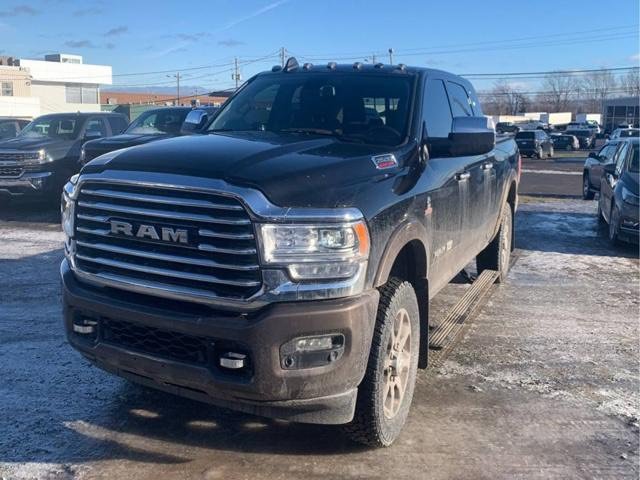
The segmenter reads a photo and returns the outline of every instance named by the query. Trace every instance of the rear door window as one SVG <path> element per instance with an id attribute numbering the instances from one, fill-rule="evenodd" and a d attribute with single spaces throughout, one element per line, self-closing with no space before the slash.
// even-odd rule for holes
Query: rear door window
<path id="1" fill-rule="evenodd" d="M 121 117 L 117 116 L 108 116 L 108 122 L 111 129 L 112 135 L 116 135 L 121 133 L 127 128 L 127 123 L 125 119 Z"/>
<path id="2" fill-rule="evenodd" d="M 620 176 L 623 173 L 624 163 L 626 159 L 629 145 L 628 143 L 624 143 L 624 144 L 617 153 L 615 157 L 616 168 L 615 169 L 616 175 Z"/>
<path id="3" fill-rule="evenodd" d="M 107 136 L 107 130 L 106 125 L 103 119 L 98 117 L 94 117 L 89 119 L 86 125 L 85 130 L 86 133 L 97 133 L 101 136 Z"/>

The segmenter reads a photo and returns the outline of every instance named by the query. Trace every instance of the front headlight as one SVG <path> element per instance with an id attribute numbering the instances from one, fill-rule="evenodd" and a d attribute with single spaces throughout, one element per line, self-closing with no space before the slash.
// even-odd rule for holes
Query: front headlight
<path id="1" fill-rule="evenodd" d="M 76 187 L 79 177 L 77 174 L 72 176 L 64 187 L 61 199 L 61 222 L 63 231 L 68 238 L 72 238 L 74 235 L 74 218 Z"/>
<path id="2" fill-rule="evenodd" d="M 260 224 L 258 228 L 260 240 L 262 259 L 265 264 L 286 267 L 292 280 L 344 279 L 352 277 L 358 272 L 359 266 L 369 258 L 369 237 L 366 224 L 362 221 L 352 223 L 333 225 L 298 225 Z"/>
<path id="3" fill-rule="evenodd" d="M 27 165 L 38 165 L 53 161 L 53 159 L 50 154 L 47 153 L 45 149 L 41 149 L 36 152 L 37 156 L 27 159 L 23 162 Z"/>
<path id="4" fill-rule="evenodd" d="M 622 188 L 621 195 L 624 202 L 633 205 L 639 205 L 639 197 L 629 190 L 623 186 Z"/>

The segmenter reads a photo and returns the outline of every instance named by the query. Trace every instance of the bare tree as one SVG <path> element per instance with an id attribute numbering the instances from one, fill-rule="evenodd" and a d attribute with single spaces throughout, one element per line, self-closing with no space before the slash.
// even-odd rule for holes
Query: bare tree
<path id="1" fill-rule="evenodd" d="M 607 99 L 614 93 L 617 83 L 615 77 L 611 71 L 606 69 L 601 70 L 585 74 L 581 80 L 581 85 L 583 93 L 589 109 L 592 111 L 600 111 L 603 100 Z"/>
<path id="2" fill-rule="evenodd" d="M 503 80 L 494 83 L 493 88 L 486 94 L 486 102 L 488 106 L 488 111 L 492 111 L 497 115 L 514 115 L 522 111 L 526 108 L 527 100 L 525 96 L 512 84 Z"/>
<path id="3" fill-rule="evenodd" d="M 619 80 L 621 89 L 624 94 L 631 96 L 640 96 L 640 68 L 634 68 L 624 75 L 621 76 Z"/>
<path id="4" fill-rule="evenodd" d="M 541 85 L 542 92 L 538 97 L 538 102 L 544 106 L 544 110 L 551 112 L 561 112 L 569 110 L 571 105 L 571 97 L 577 96 L 579 92 L 579 84 L 575 76 L 564 73 L 557 72 L 549 74 L 545 77 Z"/>

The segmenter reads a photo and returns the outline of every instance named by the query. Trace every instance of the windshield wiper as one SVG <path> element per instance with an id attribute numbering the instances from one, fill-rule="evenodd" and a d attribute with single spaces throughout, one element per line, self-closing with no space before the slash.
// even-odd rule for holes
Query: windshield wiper
<path id="1" fill-rule="evenodd" d="M 314 128 L 287 128 L 278 130 L 278 132 L 289 133 L 301 133 L 305 134 L 314 135 L 331 136 L 343 141 L 349 142 L 364 143 L 364 141 L 360 139 L 343 135 L 339 130 L 333 130 Z"/>

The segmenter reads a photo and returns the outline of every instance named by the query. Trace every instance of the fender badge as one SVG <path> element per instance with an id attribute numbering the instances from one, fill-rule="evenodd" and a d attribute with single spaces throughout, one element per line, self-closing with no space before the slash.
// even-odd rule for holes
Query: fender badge
<path id="1" fill-rule="evenodd" d="M 380 170 L 385 169 L 393 168 L 398 166 L 398 162 L 393 154 L 382 154 L 384 155 L 379 155 L 371 157 L 371 161 L 372 160 L 376 168 Z"/>

